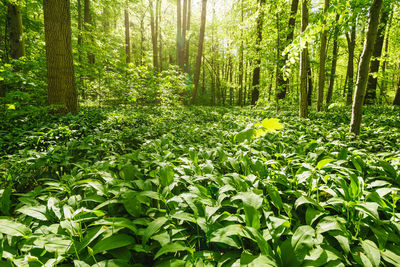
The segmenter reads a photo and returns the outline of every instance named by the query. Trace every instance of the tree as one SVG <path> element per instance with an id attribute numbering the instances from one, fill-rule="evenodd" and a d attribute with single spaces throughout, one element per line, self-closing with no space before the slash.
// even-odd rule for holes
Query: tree
<path id="1" fill-rule="evenodd" d="M 124 10 L 125 20 L 125 50 L 126 56 L 125 54 L 127 64 L 131 63 L 131 59 L 130 44 L 130 20 L 129 16 L 128 1 L 126 4 L 125 12 Z"/>
<path id="2" fill-rule="evenodd" d="M 93 26 L 93 22 L 90 7 L 90 0 L 84 0 L 84 27 L 87 32 L 91 32 L 91 27 Z M 88 63 L 90 64 L 94 64 L 95 62 L 95 56 L 92 52 L 88 52 Z M 88 39 L 92 39 L 92 37 L 90 34 Z"/>
<path id="3" fill-rule="evenodd" d="M 72 50 L 71 35 L 70 1 L 60 0 L 44 0 L 43 4 L 44 10 L 45 44 L 46 42 L 47 73 L 48 81 L 48 105 L 60 105 L 64 106 L 57 112 L 77 112 L 78 110 L 77 93 L 74 78 L 74 70 Z"/>
<path id="4" fill-rule="evenodd" d="M 400 74 L 398 77 L 397 89 L 395 95 L 395 97 L 393 101 L 393 105 L 395 105 L 400 106 Z"/>
<path id="5" fill-rule="evenodd" d="M 188 0 L 188 4 L 186 20 L 186 33 L 185 35 L 186 37 L 184 41 L 185 44 L 184 49 L 184 61 L 185 71 L 188 72 L 189 70 L 189 50 L 190 48 L 189 43 L 190 37 L 188 38 L 187 34 L 190 30 L 191 16 L 191 0 Z"/>
<path id="6" fill-rule="evenodd" d="M 352 25 L 350 34 L 346 32 L 346 38 L 348 46 L 348 60 L 346 76 L 347 82 L 347 91 L 346 104 L 349 105 L 351 104 L 354 84 L 354 54 L 356 42 L 356 25 Z"/>
<path id="7" fill-rule="evenodd" d="M 318 86 L 317 103 L 316 108 L 318 112 L 322 110 L 321 109 L 323 103 L 323 99 L 325 84 L 325 63 L 326 59 L 327 41 L 326 19 L 329 7 L 329 0 L 325 0 L 324 3 L 324 28 L 321 34 L 320 54 L 319 61 L 319 67 Z"/>
<path id="8" fill-rule="evenodd" d="M 203 51 L 204 37 L 205 33 L 206 17 L 206 10 L 207 0 L 202 0 L 201 22 L 200 31 L 199 42 L 197 55 L 196 59 L 196 63 L 194 77 L 194 87 L 192 96 L 191 100 L 191 104 L 194 104 L 194 102 L 196 98 L 197 93 L 199 84 L 200 71 L 202 55 Z"/>
<path id="9" fill-rule="evenodd" d="M 181 8 L 181 0 L 177 0 L 177 57 L 177 65 L 181 68 L 179 69 L 183 70 L 183 59 L 181 58 L 182 54 L 183 39 L 182 38 L 182 27 Z"/>
<path id="10" fill-rule="evenodd" d="M 356 134 L 354 135 L 359 135 L 361 126 L 362 114 L 362 110 L 363 104 L 368 78 L 369 68 L 372 52 L 376 38 L 378 29 L 379 21 L 379 17 L 380 11 L 382 4 L 382 0 L 373 0 L 370 10 L 369 15 L 369 20 L 367 34 L 364 44 L 363 50 L 358 68 L 358 72 L 357 81 L 355 89 L 353 102 L 352 109 L 352 113 L 350 127 L 350 132 Z"/>
<path id="11" fill-rule="evenodd" d="M 157 43 L 158 35 L 158 22 L 156 23 L 157 25 L 155 25 L 155 20 L 153 4 L 153 0 L 149 0 L 150 17 L 151 35 L 152 39 L 153 55 L 153 64 L 154 70 L 158 71 L 158 41 Z"/>
<path id="12" fill-rule="evenodd" d="M 240 57 L 239 62 L 239 86 L 238 98 L 237 105 L 242 106 L 243 104 L 243 68 L 244 54 L 243 27 L 241 30 L 241 38 L 239 50 Z M 241 22 L 243 25 L 244 18 L 243 5 L 243 1 L 241 1 Z"/>
<path id="13" fill-rule="evenodd" d="M 263 20 L 264 14 L 263 10 L 263 6 L 265 2 L 265 0 L 260 0 L 259 3 L 259 13 L 257 19 L 257 24 L 256 29 L 257 33 L 256 38 L 256 50 L 257 56 L 255 62 L 256 65 L 253 71 L 252 91 L 251 96 L 251 105 L 255 105 L 259 98 L 259 94 L 260 94 L 259 90 L 260 78 L 260 72 L 261 66 L 260 68 L 261 60 L 261 46 L 262 38 Z"/>
<path id="14" fill-rule="evenodd" d="M 377 95 L 376 91 L 377 89 L 377 79 L 378 81 L 377 73 L 379 69 L 381 59 L 382 51 L 385 35 L 385 30 L 388 20 L 390 12 L 390 1 L 384 1 L 377 34 L 373 51 L 372 60 L 371 60 L 368 80 L 365 99 L 365 104 L 373 104 L 376 99 Z"/>
<path id="15" fill-rule="evenodd" d="M 307 85 L 307 71 L 308 51 L 308 47 L 307 42 L 302 49 L 300 57 L 300 81 L 299 104 L 299 118 L 308 118 Z M 301 11 L 301 32 L 304 33 L 308 25 L 308 0 L 302 0 Z"/>
<path id="16" fill-rule="evenodd" d="M 332 52 L 332 59 L 330 77 L 327 94 L 326 100 L 326 104 L 328 104 L 331 102 L 332 98 L 336 72 L 337 61 L 338 57 L 338 49 L 339 49 L 338 45 L 339 29 L 339 25 L 337 25 L 339 20 L 340 16 L 338 13 L 336 16 L 335 23 L 336 23 L 334 31 L 333 49 Z"/>
<path id="17" fill-rule="evenodd" d="M 291 8 L 290 17 L 288 23 L 288 32 L 285 45 L 287 46 L 288 45 L 293 41 L 295 25 L 296 21 L 296 15 L 297 13 L 299 0 L 292 0 L 291 4 Z M 279 91 L 277 95 L 278 99 L 284 99 L 286 96 L 288 85 L 289 80 L 288 79 L 284 80 L 282 72 L 281 72 L 279 68 L 279 76 L 278 74 L 279 79 L 278 81 L 282 83 L 277 87 L 279 87 Z M 286 53 L 284 60 L 285 64 L 288 59 L 288 55 Z"/>
<path id="18" fill-rule="evenodd" d="M 16 59 L 25 56 L 25 48 L 23 34 L 22 21 L 22 17 L 21 13 L 20 8 L 18 4 L 8 1 L 7 2 L 7 16 L 9 29 L 9 33 L 10 51 L 11 58 Z"/>

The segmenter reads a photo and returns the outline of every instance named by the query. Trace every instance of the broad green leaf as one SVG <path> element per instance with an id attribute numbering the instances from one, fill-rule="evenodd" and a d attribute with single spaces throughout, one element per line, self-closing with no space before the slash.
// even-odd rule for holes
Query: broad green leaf
<path id="1" fill-rule="evenodd" d="M 399 255 L 395 253 L 390 250 L 386 249 L 384 249 L 381 253 L 383 259 L 387 262 L 394 265 L 394 266 L 398 266 L 400 262 L 400 255 Z"/>
<path id="2" fill-rule="evenodd" d="M 296 201 L 294 205 L 296 210 L 299 206 L 306 204 L 308 204 L 312 205 L 317 208 L 322 209 L 322 207 L 314 200 L 307 196 L 300 196 Z"/>
<path id="3" fill-rule="evenodd" d="M 163 225 L 168 221 L 168 218 L 164 217 L 160 217 L 151 222 L 145 230 L 143 235 L 142 242 L 144 244 L 146 244 L 150 237 L 155 233 L 160 230 Z"/>
<path id="4" fill-rule="evenodd" d="M 108 217 L 110 218 L 106 218 L 93 222 L 92 225 L 102 225 L 113 226 L 124 227 L 131 230 L 134 234 L 137 232 L 137 228 L 136 227 L 132 222 L 131 220 L 125 218 L 117 217 Z"/>
<path id="5" fill-rule="evenodd" d="M 262 121 L 262 125 L 265 131 L 271 132 L 275 132 L 277 130 L 283 129 L 283 125 L 279 122 L 280 120 L 276 118 L 267 118 Z"/>
<path id="6" fill-rule="evenodd" d="M 24 214 L 31 217 L 35 218 L 39 220 L 46 221 L 48 220 L 46 216 L 46 206 L 42 205 L 38 206 L 26 206 L 26 205 L 16 210 L 16 211 Z"/>
<path id="7" fill-rule="evenodd" d="M 1 194 L 0 203 L 0 211 L 1 211 L 3 215 L 10 215 L 9 212 L 10 212 L 11 204 L 11 198 L 12 186 L 11 183 L 8 187 L 3 190 L 0 190 Z"/>
<path id="8" fill-rule="evenodd" d="M 160 267 L 181 267 L 185 266 L 186 262 L 186 261 L 178 259 L 172 259 L 159 263 L 157 263 L 157 266 Z"/>
<path id="9" fill-rule="evenodd" d="M 13 221 L 9 219 L 0 219 L 0 233 L 1 233 L 12 236 L 29 236 L 32 232 L 28 227 L 23 224 L 16 222 Z"/>
<path id="10" fill-rule="evenodd" d="M 396 179 L 397 177 L 397 173 L 395 169 L 394 169 L 392 165 L 387 162 L 383 160 L 380 160 L 379 163 L 382 168 L 389 174 L 391 178 Z"/>
<path id="11" fill-rule="evenodd" d="M 154 259 L 156 259 L 165 254 L 170 253 L 175 253 L 181 251 L 188 251 L 189 253 L 193 253 L 194 251 L 193 249 L 188 247 L 181 243 L 177 243 L 179 242 L 175 243 L 171 243 L 164 246 L 160 249 L 159 249 L 157 253 L 155 254 Z"/>
<path id="12" fill-rule="evenodd" d="M 78 260 L 74 260 L 74 267 L 89 267 L 91 266 L 83 261 Z"/>
<path id="13" fill-rule="evenodd" d="M 344 235 L 341 231 L 330 231 L 329 234 L 330 235 L 334 237 L 338 242 L 341 247 L 346 254 L 348 254 L 350 251 L 350 245 L 349 238 Z"/>
<path id="14" fill-rule="evenodd" d="M 318 162 L 317 167 L 316 165 L 316 169 L 322 170 L 321 169 L 326 165 L 336 160 L 331 158 L 327 158 L 325 159 L 324 159 Z"/>
<path id="15" fill-rule="evenodd" d="M 247 129 L 242 130 L 242 131 L 235 135 L 234 140 L 238 143 L 242 143 L 247 140 L 248 141 L 250 141 L 253 137 L 255 133 L 255 131 L 252 127 L 254 126 L 252 125 L 250 125 L 245 128 Z"/>
<path id="16" fill-rule="evenodd" d="M 378 204 L 374 202 L 366 202 L 364 203 L 360 203 L 356 205 L 356 209 L 372 217 L 374 220 L 379 221 Z"/>
<path id="17" fill-rule="evenodd" d="M 312 207 L 308 207 L 306 211 L 305 220 L 306 218 L 306 223 L 311 226 L 317 219 L 323 215 L 324 215 L 324 213 L 318 210 L 313 209 Z"/>
<path id="18" fill-rule="evenodd" d="M 73 243 L 71 239 L 67 238 L 65 237 L 67 236 L 53 234 L 49 234 L 47 235 L 43 235 L 38 238 L 38 239 L 34 240 L 34 245 L 38 247 L 43 248 L 49 252 L 54 253 L 56 253 L 60 255 L 64 254 L 69 250 Z"/>
<path id="19" fill-rule="evenodd" d="M 108 237 L 100 240 L 93 246 L 93 253 L 96 254 L 101 252 L 110 250 L 127 246 L 136 243 L 135 239 L 131 236 L 126 234 L 115 234 L 113 235 Z"/>
<path id="20" fill-rule="evenodd" d="M 237 195 L 232 198 L 232 200 L 239 199 L 243 201 L 244 212 L 245 212 L 246 225 L 252 227 L 256 229 L 260 229 L 260 214 L 258 209 L 260 209 L 262 205 L 263 200 L 262 196 L 254 193 L 254 192 L 249 191 L 247 192 L 241 192 Z"/>
<path id="21" fill-rule="evenodd" d="M 336 230 L 341 232 L 343 231 L 343 227 L 341 223 L 335 217 L 331 216 L 325 216 L 327 217 L 322 218 L 320 222 L 317 225 L 316 229 L 318 233 L 323 233 L 329 231 Z"/>
<path id="22" fill-rule="evenodd" d="M 271 258 L 261 254 L 257 256 L 256 255 L 252 255 L 245 252 L 243 252 L 240 259 L 240 266 L 259 267 L 257 266 L 263 267 L 261 266 L 270 267 L 278 267 L 277 263 Z"/>
<path id="23" fill-rule="evenodd" d="M 132 265 L 122 260 L 116 259 L 113 259 L 109 260 L 105 260 L 94 264 L 90 267 L 131 267 Z"/>
<path id="24" fill-rule="evenodd" d="M 378 267 L 380 264 L 380 252 L 378 248 L 374 242 L 370 240 L 362 240 L 361 243 L 361 245 L 366 255 L 374 267 Z"/>
<path id="25" fill-rule="evenodd" d="M 173 182 L 174 178 L 174 170 L 172 166 L 168 164 L 163 164 L 160 168 L 160 181 L 161 185 L 165 187 L 169 185 Z"/>
<path id="26" fill-rule="evenodd" d="M 292 237 L 291 242 L 292 247 L 295 254 L 298 259 L 298 260 L 302 261 L 306 255 L 314 245 L 315 243 L 314 238 L 315 234 L 315 230 L 311 227 L 307 225 L 303 225 L 303 226 L 298 227 Z"/>
<path id="27" fill-rule="evenodd" d="M 100 235 L 106 230 L 105 228 L 100 226 L 101 227 L 92 227 L 88 230 L 85 233 L 85 235 L 81 242 L 78 243 L 77 248 L 78 253 L 80 252 L 88 246 Z"/>
<path id="28" fill-rule="evenodd" d="M 283 210 L 283 204 L 282 200 L 280 196 L 280 194 L 274 186 L 267 184 L 266 187 L 268 194 L 272 201 L 272 203 L 279 211 Z"/>

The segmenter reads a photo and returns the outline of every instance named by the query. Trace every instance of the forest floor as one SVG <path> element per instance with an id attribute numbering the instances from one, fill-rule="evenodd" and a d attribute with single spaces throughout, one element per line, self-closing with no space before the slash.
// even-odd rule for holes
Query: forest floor
<path id="1" fill-rule="evenodd" d="M 150 107 L 137 109 L 85 108 L 75 116 L 50 116 L 42 111 L 28 114 L 17 110 L 8 110 L 0 127 L 0 244 L 1 266 L 110 266 L 233 266 L 346 266 L 353 265 L 376 266 L 398 266 L 400 259 L 400 128 L 399 109 L 388 107 L 365 107 L 361 134 L 358 138 L 348 133 L 351 110 L 347 107 L 336 107 L 322 113 L 311 113 L 308 120 L 298 120 L 297 109 L 288 108 L 276 113 L 273 108 L 254 109 L 197 107 L 185 108 Z M 268 131 L 268 118 L 279 118 L 284 128 Z"/>

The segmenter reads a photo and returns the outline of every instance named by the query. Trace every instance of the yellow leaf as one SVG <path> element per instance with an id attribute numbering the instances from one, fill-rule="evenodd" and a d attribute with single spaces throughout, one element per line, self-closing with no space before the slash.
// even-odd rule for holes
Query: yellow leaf
<path id="1" fill-rule="evenodd" d="M 275 118 L 271 118 L 269 119 L 265 119 L 262 121 L 262 125 L 265 131 L 270 132 L 274 132 L 283 128 L 283 126 L 279 121 L 279 119 Z"/>
<path id="2" fill-rule="evenodd" d="M 255 136 L 257 138 L 261 137 L 265 135 L 266 135 L 267 132 L 263 129 L 256 129 Z"/>
<path id="3" fill-rule="evenodd" d="M 15 110 L 15 105 L 13 104 L 7 104 L 9 110 Z"/>

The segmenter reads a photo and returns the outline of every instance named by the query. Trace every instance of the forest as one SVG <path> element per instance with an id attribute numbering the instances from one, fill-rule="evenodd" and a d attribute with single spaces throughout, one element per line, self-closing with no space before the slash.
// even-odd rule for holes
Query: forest
<path id="1" fill-rule="evenodd" d="M 6 0 L 0 1 L 0 266 L 73 266 L 77 267 L 162 266 L 373 266 L 400 266 L 400 0 Z"/>

